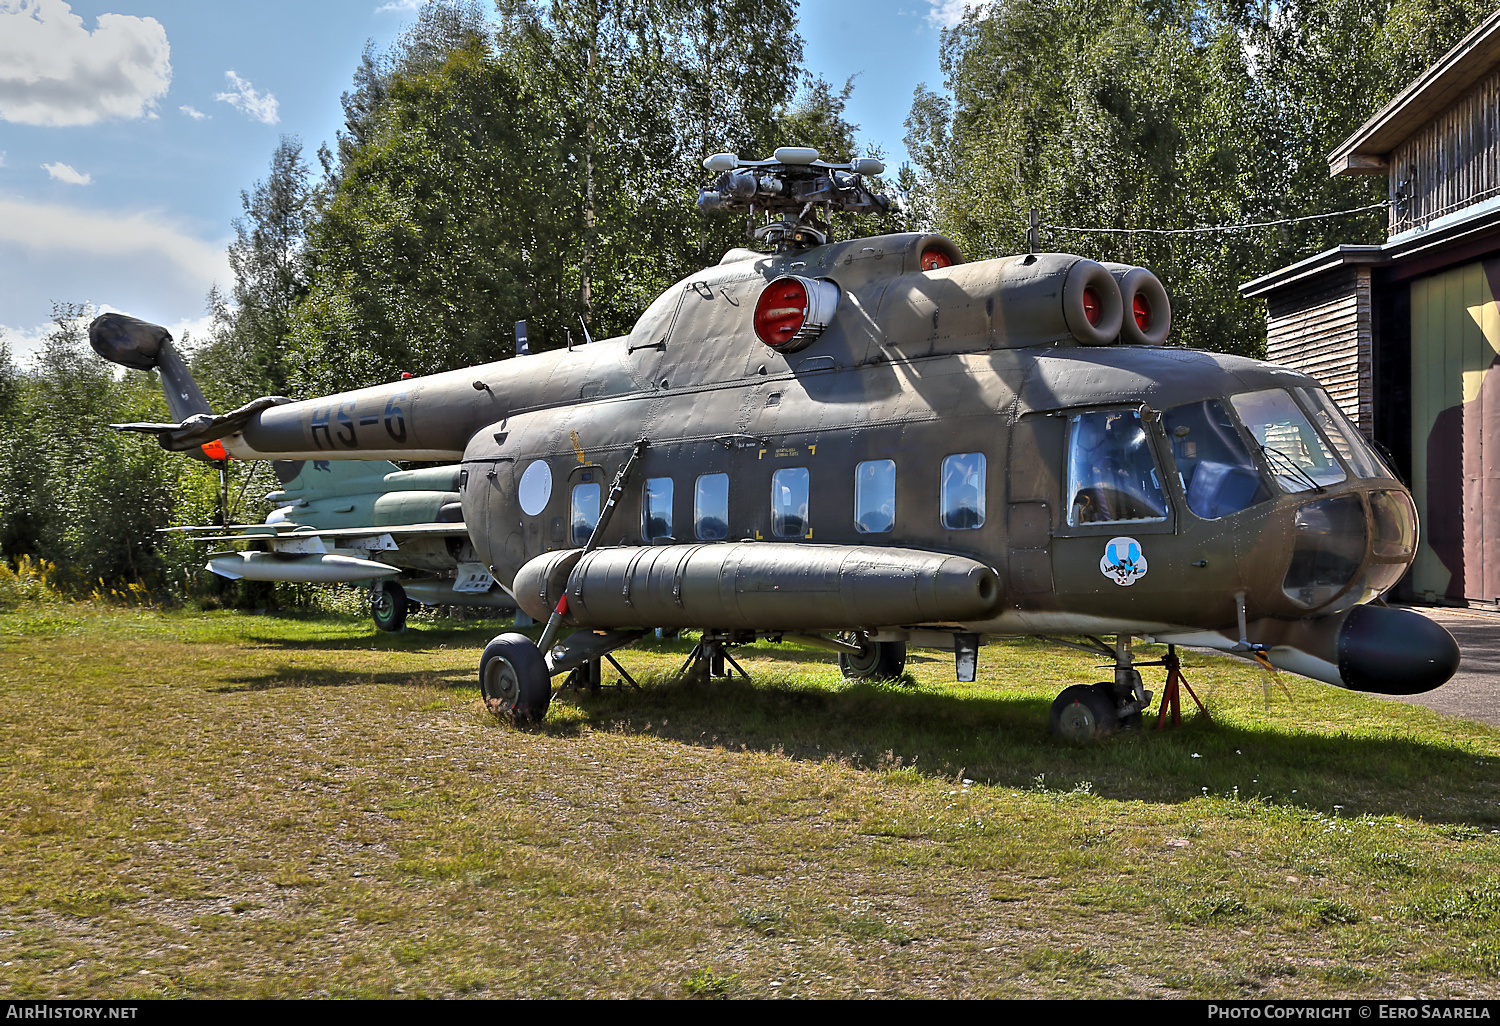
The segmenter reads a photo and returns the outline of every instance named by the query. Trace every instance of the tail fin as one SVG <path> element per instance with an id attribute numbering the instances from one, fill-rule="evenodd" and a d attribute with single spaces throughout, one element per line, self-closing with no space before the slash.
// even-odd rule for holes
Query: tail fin
<path id="1" fill-rule="evenodd" d="M 195 415 L 214 413 L 173 345 L 171 333 L 165 328 L 120 313 L 106 313 L 94 319 L 89 328 L 90 345 L 100 356 L 112 362 L 134 369 L 159 370 L 163 391 L 172 417 L 180 424 Z"/>

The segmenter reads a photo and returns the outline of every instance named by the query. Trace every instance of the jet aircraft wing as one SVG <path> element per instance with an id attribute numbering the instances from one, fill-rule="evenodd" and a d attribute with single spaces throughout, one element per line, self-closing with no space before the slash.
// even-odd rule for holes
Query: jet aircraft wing
<path id="1" fill-rule="evenodd" d="M 193 540 L 206 541 L 257 541 L 307 539 L 313 538 L 350 540 L 390 535 L 394 538 L 423 536 L 432 537 L 459 537 L 468 535 L 467 527 L 461 523 L 432 523 L 325 529 L 289 525 L 233 525 L 222 534 L 212 535 L 197 535 Z M 161 528 L 165 531 L 222 530 L 216 527 Z"/>

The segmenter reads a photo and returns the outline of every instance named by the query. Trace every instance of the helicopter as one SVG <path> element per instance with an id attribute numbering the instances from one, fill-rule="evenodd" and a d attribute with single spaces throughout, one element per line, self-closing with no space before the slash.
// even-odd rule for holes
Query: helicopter
<path id="1" fill-rule="evenodd" d="M 526 613 L 547 623 L 537 643 L 519 632 L 497 635 L 479 658 L 480 693 L 494 714 L 524 723 L 545 717 L 556 675 L 581 673 L 654 629 L 702 631 L 689 662 L 694 672 L 723 676 L 735 644 L 797 637 L 835 652 L 847 677 L 899 676 L 910 646 L 952 651 L 957 679 L 971 682 L 985 641 L 1018 634 L 1048 637 L 1096 651 L 1113 663 L 1113 679 L 1067 687 L 1050 708 L 1049 730 L 1077 742 L 1139 724 L 1152 699 L 1137 668 L 1136 641 L 1211 647 L 1355 691 L 1410 695 L 1442 685 L 1460 662 L 1454 638 L 1425 616 L 1377 602 L 1413 562 L 1419 525 L 1409 491 L 1313 378 L 1272 363 L 1167 345 L 1172 313 L 1164 285 L 1147 269 L 1037 251 L 969 262 L 949 238 L 921 231 L 830 241 L 833 212 L 882 213 L 892 205 L 863 180 L 884 170 L 875 158 L 829 163 L 810 147 L 781 147 L 766 161 L 716 153 L 703 163 L 718 178 L 698 196 L 701 211 L 747 214 L 751 237 L 770 250 L 737 248 L 660 294 L 623 337 L 313 399 L 261 398 L 227 414 L 180 417 L 176 424 L 124 424 L 179 452 L 217 440 L 237 459 L 390 459 L 456 461 L 462 513 L 478 558 Z M 131 334 L 114 324 L 90 330 L 96 351 L 128 360 Z"/>
<path id="2" fill-rule="evenodd" d="M 401 631 L 413 607 L 443 605 L 490 608 L 508 614 L 516 605 L 474 556 L 455 487 L 462 468 L 453 465 L 405 470 L 384 460 L 274 460 L 270 464 L 279 486 L 264 497 L 276 507 L 261 524 L 222 524 L 165 528 L 161 532 L 185 534 L 201 542 L 225 542 L 246 547 L 208 553 L 204 568 L 226 579 L 319 584 L 336 583 L 369 584 L 371 619 L 380 631 Z M 98 320 L 97 338 L 109 334 L 128 343 L 111 351 L 116 359 L 135 369 L 157 370 L 170 412 L 178 418 L 213 414 L 166 329 L 119 314 L 106 314 Z M 220 466 L 222 499 L 228 455 L 217 441 L 184 451 L 188 457 Z"/>

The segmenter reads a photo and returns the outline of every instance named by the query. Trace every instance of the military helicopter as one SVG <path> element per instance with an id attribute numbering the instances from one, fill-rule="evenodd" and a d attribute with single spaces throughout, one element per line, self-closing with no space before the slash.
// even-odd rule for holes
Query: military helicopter
<path id="1" fill-rule="evenodd" d="M 983 641 L 1001 635 L 1080 636 L 1114 664 L 1113 680 L 1067 687 L 1051 707 L 1050 730 L 1077 741 L 1136 724 L 1151 701 L 1132 655 L 1136 639 L 1219 648 L 1342 687 L 1388 694 L 1421 693 L 1449 679 L 1460 657 L 1452 636 L 1422 615 L 1376 603 L 1413 561 L 1418 518 L 1407 490 L 1312 377 L 1263 362 L 1165 345 L 1172 317 L 1165 288 L 1148 270 L 1037 251 L 971 263 L 943 236 L 919 231 L 829 242 L 830 214 L 889 209 L 863 179 L 884 169 L 873 158 L 829 164 L 810 148 L 782 147 L 767 161 L 718 153 L 704 162 L 719 178 L 698 198 L 701 210 L 745 213 L 768 253 L 738 248 L 659 295 L 624 337 L 305 401 L 265 397 L 228 414 L 120 427 L 152 433 L 173 451 L 219 440 L 238 459 L 371 458 L 460 461 L 458 492 L 477 556 L 531 616 L 548 619 L 540 641 L 505 633 L 488 643 L 479 662 L 480 691 L 494 713 L 524 722 L 546 715 L 554 676 L 590 665 L 655 628 L 702 630 L 692 669 L 720 673 L 734 643 L 798 636 L 835 651 L 848 676 L 898 675 L 911 645 L 953 651 L 958 679 L 972 681 Z M 103 331 L 94 346 L 107 356 L 129 340 Z"/>
<path id="2" fill-rule="evenodd" d="M 384 460 L 277 460 L 270 463 L 280 486 L 264 497 L 277 506 L 263 523 L 165 528 L 164 533 L 185 533 L 200 541 L 244 544 L 246 548 L 208 553 L 205 568 L 224 578 L 301 583 L 369 583 L 371 617 L 379 630 L 401 631 L 414 605 L 456 605 L 513 611 L 515 604 L 475 556 L 465 527 L 456 486 L 462 468 L 454 465 L 406 470 Z M 118 314 L 105 314 L 95 321 L 94 339 L 117 338 L 110 357 L 136 369 L 158 369 L 171 413 L 178 418 L 214 414 L 165 329 Z M 228 456 L 219 442 L 211 441 L 184 454 L 223 467 Z"/>

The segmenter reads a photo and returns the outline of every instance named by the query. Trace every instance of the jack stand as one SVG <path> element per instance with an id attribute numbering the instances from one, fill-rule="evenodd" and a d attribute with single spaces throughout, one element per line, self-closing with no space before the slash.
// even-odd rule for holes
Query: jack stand
<path id="1" fill-rule="evenodd" d="M 726 668 L 726 663 L 746 681 L 750 680 L 748 673 L 728 654 L 724 641 L 717 637 L 705 634 L 699 641 L 680 668 L 677 675 L 681 677 L 684 673 L 694 676 L 702 676 L 706 679 L 720 678 L 725 679 L 735 675 Z"/>
<path id="2" fill-rule="evenodd" d="M 599 659 L 592 659 L 576 667 L 569 672 L 562 685 L 562 689 L 586 690 L 597 695 L 601 687 L 601 664 Z"/>
<path id="3" fill-rule="evenodd" d="M 607 661 L 620 675 L 622 679 L 617 680 L 609 687 L 622 688 L 627 684 L 637 691 L 641 690 L 639 683 L 618 662 L 611 653 L 604 653 L 601 657 L 586 662 L 573 668 L 564 679 L 560 689 L 569 689 L 597 694 L 603 687 L 602 661 Z"/>
<path id="4" fill-rule="evenodd" d="M 615 686 L 620 687 L 627 683 L 638 692 L 641 688 L 636 680 L 616 661 L 612 654 L 606 653 L 603 658 L 609 662 L 612 667 L 620 674 L 623 680 L 616 682 Z"/>
<path id="5" fill-rule="evenodd" d="M 1181 726 L 1180 699 L 1180 688 L 1185 688 L 1203 716 L 1209 723 L 1213 722 L 1209 713 L 1181 672 L 1180 661 L 1175 652 L 1175 645 L 1168 644 L 1168 654 L 1161 660 L 1149 663 L 1140 663 L 1136 665 L 1160 665 L 1167 668 L 1168 674 L 1157 719 L 1156 730 L 1164 729 L 1166 718 L 1170 710 L 1172 726 Z"/>

